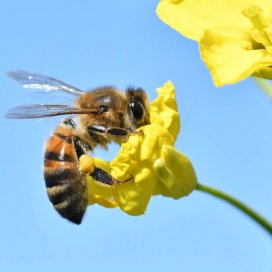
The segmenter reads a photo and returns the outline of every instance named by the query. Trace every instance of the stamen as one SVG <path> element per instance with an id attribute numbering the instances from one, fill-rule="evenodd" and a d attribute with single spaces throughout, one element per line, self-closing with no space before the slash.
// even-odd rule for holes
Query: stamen
<path id="1" fill-rule="evenodd" d="M 254 28 L 251 32 L 251 38 L 256 42 L 261 45 L 268 50 L 269 54 L 271 49 L 267 49 L 272 45 L 272 28 L 271 23 L 268 22 L 264 17 L 262 9 L 259 7 L 254 5 L 250 5 L 242 10 L 242 14 L 248 18 L 251 22 L 251 23 Z"/>
<path id="2" fill-rule="evenodd" d="M 252 5 L 242 10 L 242 14 L 250 19 L 251 22 L 254 27 L 260 30 L 262 30 L 268 26 L 267 21 L 264 17 L 262 11 L 262 9 L 257 6 Z"/>
<path id="3" fill-rule="evenodd" d="M 258 43 L 262 44 L 264 47 L 267 47 L 271 45 L 271 41 L 268 38 L 266 34 L 266 33 L 260 31 L 256 29 L 255 29 L 251 32 L 251 35 L 252 39 L 253 39 Z"/>

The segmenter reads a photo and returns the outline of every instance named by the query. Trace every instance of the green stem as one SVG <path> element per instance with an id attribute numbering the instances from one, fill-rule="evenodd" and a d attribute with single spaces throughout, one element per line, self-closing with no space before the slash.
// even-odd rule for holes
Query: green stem
<path id="1" fill-rule="evenodd" d="M 254 79 L 257 84 L 262 88 L 269 97 L 271 100 L 272 98 L 272 88 L 264 79 L 255 77 Z"/>
<path id="2" fill-rule="evenodd" d="M 227 194 L 223 192 L 205 185 L 201 184 L 198 183 L 196 187 L 197 190 L 207 193 L 223 200 L 234 206 L 247 215 L 262 227 L 272 235 L 272 224 L 260 215 L 246 205 L 240 201 Z"/>

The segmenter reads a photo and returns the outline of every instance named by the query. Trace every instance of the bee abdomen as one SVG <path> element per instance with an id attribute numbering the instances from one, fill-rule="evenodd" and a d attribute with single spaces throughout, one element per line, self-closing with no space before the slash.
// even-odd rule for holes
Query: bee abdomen
<path id="1" fill-rule="evenodd" d="M 55 209 L 65 218 L 77 224 L 80 224 L 85 213 L 88 204 L 87 199 L 87 187 L 85 177 L 78 169 L 78 157 L 77 157 L 74 145 L 74 137 L 71 129 L 64 127 L 58 127 L 47 143 L 44 158 L 44 175 L 48 196 Z"/>
<path id="2" fill-rule="evenodd" d="M 51 188 L 57 186 L 66 185 L 70 184 L 72 179 L 76 178 L 77 174 L 75 171 L 69 168 L 61 168 L 53 169 L 45 168 L 44 175 L 46 186 L 47 188 Z"/>
<path id="3" fill-rule="evenodd" d="M 72 156 L 68 154 L 62 153 L 57 153 L 50 151 L 46 151 L 44 157 L 45 160 L 48 160 L 60 162 L 74 162 L 75 160 L 76 159 Z"/>
<path id="4" fill-rule="evenodd" d="M 87 201 L 83 194 L 85 190 L 83 186 L 79 186 L 82 180 L 72 179 L 74 180 L 67 180 L 66 183 L 52 187 L 47 187 L 47 192 L 50 200 L 56 210 L 65 218 L 79 225 L 81 222 L 87 207 Z"/>

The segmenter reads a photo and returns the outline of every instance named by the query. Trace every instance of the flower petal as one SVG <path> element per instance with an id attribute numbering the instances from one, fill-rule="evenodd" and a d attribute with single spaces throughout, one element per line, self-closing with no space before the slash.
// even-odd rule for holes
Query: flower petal
<path id="1" fill-rule="evenodd" d="M 88 203 L 89 205 L 98 204 L 106 208 L 114 208 L 118 207 L 118 203 L 117 205 L 116 201 L 105 198 L 99 195 L 95 195 L 91 194 L 88 197 Z"/>
<path id="2" fill-rule="evenodd" d="M 175 199 L 185 196 L 191 193 L 195 188 L 197 181 L 196 175 L 192 165 L 188 158 L 173 147 L 165 144 L 162 148 L 162 157 L 157 160 L 154 164 L 154 168 L 157 181 L 156 194 L 160 194 L 171 197 Z"/>
<path id="3" fill-rule="evenodd" d="M 149 108 L 150 116 L 150 120 L 152 124 L 157 124 L 167 129 L 172 135 L 176 139 L 178 135 L 180 128 L 180 119 L 177 104 L 175 98 L 175 90 L 172 82 L 168 81 L 164 86 L 157 89 L 158 97 L 150 104 Z"/>
<path id="4" fill-rule="evenodd" d="M 120 181 L 129 179 L 131 176 L 134 177 L 134 182 L 127 182 L 115 185 L 114 190 L 114 197 L 120 208 L 127 213 L 131 215 L 139 215 L 144 213 L 147 205 L 154 191 L 156 180 L 156 178 L 153 172 L 153 162 L 158 159 L 161 153 L 162 146 L 166 144 L 173 145 L 174 140 L 170 133 L 164 128 L 156 124 L 152 124 L 139 128 L 144 133 L 135 133 L 130 136 L 127 142 L 123 144 L 120 151 L 115 159 L 111 163 L 111 173 L 113 177 Z"/>
<path id="5" fill-rule="evenodd" d="M 154 162 L 160 155 L 161 151 L 161 147 L 165 144 L 174 145 L 174 140 L 170 133 L 164 128 L 156 124 L 152 124 L 145 126 L 141 127 L 139 131 L 131 135 L 126 143 L 122 144 L 121 149 L 116 158 L 113 159 L 110 164 L 111 169 L 111 173 L 115 178 L 119 180 L 123 180 L 128 179 L 134 170 L 134 169 L 139 168 L 138 165 L 141 162 L 149 164 L 152 166 Z"/>
<path id="6" fill-rule="evenodd" d="M 156 12 L 160 19 L 173 28 L 181 34 L 188 38 L 198 41 L 200 40 L 203 34 L 206 29 L 222 29 L 225 34 L 235 37 L 239 37 L 242 39 L 247 39 L 248 33 L 244 30 L 250 28 L 250 23 L 245 17 L 241 15 L 241 10 L 246 2 L 237 0 L 230 0 L 226 1 L 218 0 L 183 0 L 179 1 L 167 0 L 161 0 L 158 5 Z"/>
<path id="7" fill-rule="evenodd" d="M 235 83 L 251 75 L 256 71 L 272 64 L 272 57 L 264 50 L 250 50 L 243 47 L 242 43 L 228 36 L 226 36 L 214 31 L 206 31 L 200 42 L 200 51 L 203 60 L 208 67 L 211 73 L 216 86 L 222 86 L 225 84 Z"/>
<path id="8" fill-rule="evenodd" d="M 142 163 L 137 166 L 132 173 L 134 177 L 134 182 L 128 182 L 121 184 L 115 184 L 114 197 L 120 208 L 125 212 L 131 215 L 139 215 L 144 214 L 151 197 L 154 190 L 156 180 L 152 172 L 150 171 L 150 167 L 145 165 L 146 164 Z"/>

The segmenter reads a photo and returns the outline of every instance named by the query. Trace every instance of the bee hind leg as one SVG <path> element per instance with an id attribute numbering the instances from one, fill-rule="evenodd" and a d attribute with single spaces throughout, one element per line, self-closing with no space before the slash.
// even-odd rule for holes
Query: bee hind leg
<path id="1" fill-rule="evenodd" d="M 91 176 L 97 181 L 110 186 L 116 184 L 116 183 L 119 184 L 131 181 L 133 182 L 134 180 L 133 176 L 131 174 L 131 177 L 125 180 L 118 180 L 112 177 L 109 173 L 102 169 L 98 167 L 95 167 L 93 173 L 91 173 Z"/>

